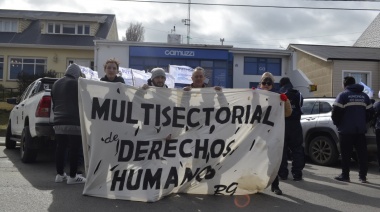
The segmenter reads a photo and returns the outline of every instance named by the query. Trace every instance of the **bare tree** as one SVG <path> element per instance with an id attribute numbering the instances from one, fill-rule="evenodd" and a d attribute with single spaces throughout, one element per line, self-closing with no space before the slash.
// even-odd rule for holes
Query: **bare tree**
<path id="1" fill-rule="evenodd" d="M 145 30 L 143 26 L 142 27 L 142 23 L 138 22 L 136 23 L 131 23 L 126 31 L 126 37 L 123 37 L 123 40 L 129 41 L 133 41 L 142 42 L 144 41 L 144 36 Z"/>

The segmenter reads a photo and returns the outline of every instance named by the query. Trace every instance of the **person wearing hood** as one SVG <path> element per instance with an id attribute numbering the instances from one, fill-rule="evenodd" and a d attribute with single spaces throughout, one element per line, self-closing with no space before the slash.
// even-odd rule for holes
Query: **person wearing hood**
<path id="1" fill-rule="evenodd" d="M 359 164 L 359 180 L 362 184 L 367 182 L 368 163 L 368 158 L 367 145 L 365 135 L 367 129 L 366 125 L 371 119 L 373 112 L 373 107 L 370 98 L 363 92 L 364 88 L 361 84 L 356 84 L 355 79 L 351 76 L 346 76 L 343 81 L 344 91 L 338 94 L 334 103 L 331 116 L 333 123 L 337 126 L 340 142 L 340 147 L 342 160 L 341 164 L 342 168 L 342 173 L 333 179 L 340 181 L 350 182 L 350 178 L 349 174 L 351 157 L 354 146 L 358 156 Z"/>
<path id="2" fill-rule="evenodd" d="M 55 138 L 57 144 L 56 153 L 56 168 L 57 174 L 54 182 L 60 183 L 67 179 L 67 184 L 86 183 L 86 178 L 77 173 L 78 169 L 78 158 L 82 144 L 80 123 L 78 99 L 78 78 L 82 75 L 80 67 L 75 63 L 69 65 L 63 78 L 58 79 L 52 86 L 51 95 L 53 106 Z M 70 174 L 69 179 L 64 171 L 66 151 L 69 147 Z"/>
<path id="3" fill-rule="evenodd" d="M 100 81 L 113 82 L 118 82 L 125 83 L 124 79 L 120 76 L 116 76 L 119 72 L 119 64 L 120 64 L 117 60 L 113 59 L 108 59 L 104 65 L 104 72 L 106 73 L 105 76 L 100 79 Z"/>
<path id="4" fill-rule="evenodd" d="M 151 78 L 147 80 L 147 84 L 145 84 L 143 85 L 143 89 L 147 89 L 149 86 L 160 87 L 167 88 L 169 87 L 165 84 L 166 78 L 166 73 L 164 70 L 164 69 L 158 67 L 153 69 L 152 68 L 151 74 Z"/>
<path id="5" fill-rule="evenodd" d="M 291 116 L 285 118 L 285 127 L 284 148 L 284 152 L 279 172 L 280 179 L 285 180 L 288 178 L 288 162 L 287 154 L 289 150 L 292 157 L 292 165 L 291 172 L 293 176 L 293 181 L 298 181 L 302 180 L 302 171 L 305 165 L 305 160 L 303 144 L 303 133 L 301 124 L 301 120 L 303 101 L 303 96 L 298 90 L 294 89 L 292 83 L 288 77 L 284 77 L 279 80 L 280 88 L 280 93 L 283 93 L 289 98 L 292 109 L 292 113 Z"/>

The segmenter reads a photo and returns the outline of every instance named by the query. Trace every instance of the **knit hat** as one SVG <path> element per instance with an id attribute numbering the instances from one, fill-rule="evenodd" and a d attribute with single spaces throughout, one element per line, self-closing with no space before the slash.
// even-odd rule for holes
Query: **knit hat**
<path id="1" fill-rule="evenodd" d="M 65 75 L 69 75 L 75 77 L 73 78 L 78 79 L 81 75 L 81 69 L 77 64 L 73 63 L 74 64 L 70 64 L 67 69 Z"/>
<path id="2" fill-rule="evenodd" d="M 166 74 L 164 70 L 165 69 L 159 68 L 154 68 L 153 70 L 152 68 L 151 75 L 152 73 L 151 78 L 152 80 L 157 77 L 160 76 L 162 76 L 166 78 Z"/>
<path id="3" fill-rule="evenodd" d="M 263 74 L 260 81 L 261 82 L 265 81 L 263 80 L 270 78 L 268 79 L 272 80 L 273 84 L 275 81 L 273 76 L 270 72 L 267 72 L 263 73 Z"/>

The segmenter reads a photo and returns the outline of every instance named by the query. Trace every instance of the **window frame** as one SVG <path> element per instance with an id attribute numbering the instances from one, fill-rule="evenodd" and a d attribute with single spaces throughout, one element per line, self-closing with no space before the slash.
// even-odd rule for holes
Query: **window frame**
<path id="1" fill-rule="evenodd" d="M 344 77 L 348 76 L 352 76 L 349 74 L 366 74 L 366 82 L 362 82 L 365 84 L 369 87 L 372 87 L 372 81 L 371 83 L 372 76 L 372 72 L 370 71 L 354 70 L 343 70 L 342 73 L 342 83 L 341 83 L 343 86 Z M 355 78 L 354 76 L 356 83 L 360 83 L 360 81 L 358 81 L 356 77 Z"/>
<path id="2" fill-rule="evenodd" d="M 10 19 L 6 19 L 0 18 L 0 32 L 18 32 L 18 24 L 19 26 L 18 20 Z M 9 23 L 10 25 L 10 30 L 7 30 L 5 29 L 6 25 L 4 24 Z"/>
<path id="3" fill-rule="evenodd" d="M 281 76 L 282 74 L 282 58 L 262 57 L 256 57 L 244 56 L 243 63 L 244 63 L 243 74 L 246 75 L 261 75 L 265 72 L 269 71 L 270 72 L 275 76 Z M 275 64 L 278 65 L 278 70 L 274 70 L 274 68 L 269 68 Z M 279 60 L 276 62 L 272 60 L 274 60 Z"/>
<path id="4" fill-rule="evenodd" d="M 4 75 L 3 77 L 4 73 L 4 56 L 0 56 L 0 80 L 4 79 Z"/>
<path id="5" fill-rule="evenodd" d="M 17 75 L 22 71 L 23 71 L 24 67 L 24 65 L 33 65 L 33 74 L 36 75 L 37 67 L 41 66 L 42 64 L 44 67 L 44 72 L 48 71 L 47 70 L 47 58 L 37 57 L 21 57 L 13 56 L 8 58 L 8 76 L 7 80 L 12 80 L 10 81 L 17 80 L 17 77 L 16 75 L 16 78 L 11 78 L 12 66 L 17 65 L 21 65 L 21 67 L 20 72 L 17 73 Z M 24 60 L 34 60 L 34 62 L 33 63 L 29 62 L 24 62 Z M 37 61 L 39 60 L 43 60 L 44 63 L 38 62 Z M 21 62 L 15 62 L 20 59 L 21 59 Z"/>
<path id="6" fill-rule="evenodd" d="M 86 23 L 81 23 L 63 22 L 47 22 L 46 33 L 49 34 L 55 34 L 74 35 L 90 35 L 91 33 L 91 28 L 90 24 Z M 70 25 L 74 26 L 74 33 L 64 33 L 65 26 L 69 26 Z M 52 30 L 49 29 L 49 26 L 52 26 Z M 81 32 L 80 34 L 79 30 L 81 26 Z M 87 32 L 88 30 L 88 34 Z"/>

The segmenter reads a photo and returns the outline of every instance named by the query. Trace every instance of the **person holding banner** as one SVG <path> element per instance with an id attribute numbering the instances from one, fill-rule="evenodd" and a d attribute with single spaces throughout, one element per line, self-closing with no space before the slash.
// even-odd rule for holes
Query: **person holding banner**
<path id="1" fill-rule="evenodd" d="M 259 87 L 258 89 L 270 91 L 272 91 L 274 82 L 274 78 L 272 74 L 269 72 L 265 72 L 262 76 L 261 81 L 260 79 Z M 279 187 L 279 179 L 278 174 L 271 185 L 271 191 L 275 193 L 277 195 L 282 195 L 283 193 L 281 189 Z M 289 99 L 286 99 L 285 104 L 285 117 L 289 117 L 292 113 L 292 110 Z M 285 152 L 282 153 L 285 154 Z"/>
<path id="2" fill-rule="evenodd" d="M 78 78 L 82 76 L 80 67 L 76 63 L 69 65 L 63 78 L 59 79 L 54 83 L 51 91 L 51 95 L 53 106 L 55 139 L 57 144 L 56 151 L 56 168 L 57 174 L 54 182 L 60 183 L 67 179 L 67 184 L 85 183 L 86 179 L 81 174 L 77 174 L 78 168 L 78 158 L 82 144 L 79 112 L 78 95 Z M 70 168 L 70 176 L 69 179 L 64 171 L 65 157 L 67 148 L 69 148 Z"/>
<path id="3" fill-rule="evenodd" d="M 100 81 L 113 82 L 120 82 L 125 84 L 125 83 L 124 79 L 120 76 L 116 76 L 119 72 L 119 64 L 120 64 L 117 60 L 113 59 L 108 59 L 104 65 L 104 71 L 106 74 L 105 76 L 100 79 Z"/>
<path id="4" fill-rule="evenodd" d="M 193 88 L 203 88 L 207 87 L 206 83 L 204 83 L 205 79 L 205 73 L 203 68 L 201 67 L 196 67 L 193 72 L 192 75 L 191 80 L 192 78 L 192 84 L 183 88 L 184 91 L 189 91 Z M 214 89 L 218 91 L 220 91 L 223 89 L 219 86 L 215 86 Z"/>
<path id="5" fill-rule="evenodd" d="M 165 84 L 166 78 L 166 73 L 164 70 L 164 69 L 158 67 L 153 69 L 152 68 L 151 74 L 151 78 L 147 80 L 147 84 L 145 84 L 141 87 L 144 89 L 146 89 L 150 86 L 159 87 L 167 88 L 169 87 Z"/>

